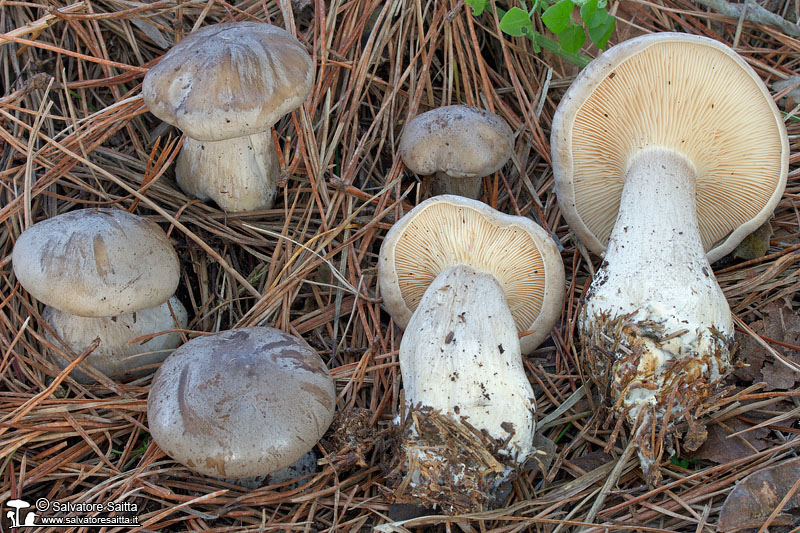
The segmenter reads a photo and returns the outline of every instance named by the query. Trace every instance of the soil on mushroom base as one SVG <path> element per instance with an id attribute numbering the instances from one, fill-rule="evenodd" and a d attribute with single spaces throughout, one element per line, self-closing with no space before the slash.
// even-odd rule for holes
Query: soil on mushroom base
<path id="1" fill-rule="evenodd" d="M 675 450 L 676 441 L 680 440 L 685 449 L 696 450 L 706 439 L 707 433 L 703 417 L 717 409 L 734 388 L 724 386 L 725 379 L 736 369 L 736 365 L 729 365 L 718 378 L 710 379 L 704 375 L 694 379 L 688 377 L 688 368 L 710 368 L 713 363 L 720 368 L 722 350 L 728 350 L 732 358 L 735 351 L 733 340 L 715 331 L 710 332 L 720 349 L 713 353 L 697 353 L 676 355 L 671 363 L 658 375 L 643 379 L 637 375 L 647 342 L 652 342 L 659 346 L 672 337 L 664 333 L 662 326 L 651 321 L 634 321 L 631 314 L 610 318 L 606 315 L 593 317 L 594 329 L 581 333 L 582 362 L 588 375 L 598 388 L 605 415 L 599 419 L 606 428 L 616 419 L 614 429 L 605 451 L 613 446 L 626 419 L 632 424 L 631 432 L 649 485 L 653 487 L 660 485 L 661 474 L 657 466 L 666 452 L 671 455 Z M 625 396 L 636 387 L 654 391 L 654 402 L 643 403 L 637 415 L 631 416 L 636 404 L 624 407 Z M 585 323 L 585 313 L 581 320 Z"/>
<path id="2" fill-rule="evenodd" d="M 495 504 L 494 498 L 500 484 L 510 480 L 511 472 L 519 468 L 518 461 L 504 453 L 508 448 L 508 443 L 514 435 L 513 425 L 507 428 L 511 433 L 505 441 L 493 438 L 471 426 L 464 416 L 459 420 L 428 407 L 412 407 L 407 409 L 400 431 L 403 436 L 401 448 L 396 456 L 389 485 L 395 488 L 395 503 L 410 503 L 425 506 L 447 514 L 454 514 L 487 510 Z"/>

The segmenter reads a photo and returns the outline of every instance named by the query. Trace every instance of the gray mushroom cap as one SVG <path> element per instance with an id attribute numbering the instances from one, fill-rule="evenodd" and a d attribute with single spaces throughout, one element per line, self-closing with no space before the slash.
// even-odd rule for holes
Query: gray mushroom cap
<path id="1" fill-rule="evenodd" d="M 218 141 L 265 131 L 286 114 L 302 105 L 313 85 L 314 72 L 312 60 L 303 46 L 296 38 L 281 28 L 260 22 L 237 22 L 207 26 L 191 33 L 171 49 L 144 77 L 142 92 L 143 98 L 152 113 L 162 120 L 176 126 L 192 138 L 204 141 Z"/>
<path id="2" fill-rule="evenodd" d="M 163 230 L 155 223 L 122 210 L 112 209 L 82 209 L 56 216 L 33 225 L 21 234 L 15 245 L 12 255 L 14 272 L 21 285 L 36 299 L 51 307 L 85 317 L 99 317 L 114 316 L 157 306 L 169 299 L 177 289 L 180 271 L 177 255 Z"/>
<path id="3" fill-rule="evenodd" d="M 152 437 L 170 457 L 196 471 L 210 476 L 230 478 L 246 478 L 265 475 L 290 465 L 311 449 L 327 430 L 333 418 L 335 403 L 335 387 L 328 371 L 318 354 L 303 340 L 273 328 L 254 327 L 233 330 L 195 338 L 178 349 L 165 361 L 154 378 L 148 400 L 148 420 Z"/>
<path id="4" fill-rule="evenodd" d="M 453 105 L 434 109 L 416 116 L 407 123 L 400 140 L 399 151 L 406 166 L 415 174 L 426 175 L 442 172 L 452 177 L 484 177 L 500 169 L 513 154 L 513 133 L 509 125 L 500 117 L 483 109 L 459 105 Z"/>

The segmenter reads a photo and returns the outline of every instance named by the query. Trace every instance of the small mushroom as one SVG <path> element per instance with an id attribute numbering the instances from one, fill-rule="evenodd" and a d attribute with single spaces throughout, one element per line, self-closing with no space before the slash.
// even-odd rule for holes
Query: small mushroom
<path id="1" fill-rule="evenodd" d="M 102 344 L 86 359 L 92 366 L 109 375 L 122 375 L 137 368 L 162 361 L 181 341 L 177 333 L 154 336 L 151 340 L 134 344 L 127 342 L 139 337 L 186 326 L 187 312 L 177 299 L 170 300 L 171 309 L 166 303 L 177 289 L 180 271 L 177 255 L 163 230 L 154 223 L 122 210 L 93 208 L 72 211 L 34 224 L 20 235 L 12 253 L 14 273 L 22 286 L 35 298 L 47 305 L 42 316 L 69 350 L 79 352 L 99 336 Z M 76 370 L 72 376 L 82 384 L 93 381 L 84 373 Z M 56 355 L 56 362 L 63 368 L 69 363 Z M 49 332 L 45 335 L 52 344 L 60 344 Z"/>
<path id="2" fill-rule="evenodd" d="M 196 471 L 209 476 L 229 478 L 249 478 L 266 475 L 289 466 L 311 450 L 328 428 L 333 418 L 335 403 L 335 387 L 327 368 L 317 353 L 303 340 L 273 328 L 253 327 L 227 331 L 195 338 L 179 348 L 164 362 L 154 378 L 148 398 L 148 421 L 152 437 L 170 457 Z"/>
<path id="3" fill-rule="evenodd" d="M 400 346 L 399 359 L 408 408 L 413 412 L 413 423 L 404 437 L 405 466 L 409 481 L 406 495 L 427 504 L 441 505 L 446 512 L 465 511 L 486 507 L 499 483 L 512 477 L 515 470 L 533 451 L 535 399 L 522 363 L 521 353 L 528 353 L 546 338 L 560 315 L 564 289 L 564 269 L 557 247 L 548 233 L 527 218 L 505 215 L 478 201 L 451 195 L 440 195 L 421 203 L 390 229 L 382 245 L 379 260 L 379 280 L 385 308 L 405 331 Z M 469 429 L 484 433 L 492 443 L 487 444 Z"/>
<path id="4" fill-rule="evenodd" d="M 431 187 L 433 194 L 453 194 L 474 199 L 480 198 L 482 178 L 496 172 L 506 163 L 513 153 L 513 131 L 501 117 L 482 109 L 460 105 L 453 105 L 434 109 L 416 116 L 407 123 L 400 140 L 399 151 L 405 165 L 413 172 L 420 175 L 437 175 Z"/>
<path id="5" fill-rule="evenodd" d="M 729 307 L 709 264 L 732 250 L 747 235 L 769 218 L 786 185 L 789 149 L 784 122 L 763 82 L 744 60 L 726 46 L 708 38 L 676 33 L 658 33 L 629 40 L 608 50 L 581 72 L 562 100 L 554 117 L 551 142 L 556 189 L 561 210 L 573 231 L 588 248 L 606 257 L 588 292 L 581 325 L 589 372 L 613 412 L 626 417 L 633 424 L 641 463 L 651 485 L 659 482 L 658 468 L 651 469 L 683 427 L 689 427 L 683 446 L 692 450 L 704 440 L 704 430 L 692 416 L 714 405 L 723 377 L 730 371 L 733 325 Z M 669 427 L 660 427 L 669 416 Z"/>
<path id="6" fill-rule="evenodd" d="M 281 117 L 302 105 L 313 85 L 313 62 L 304 47 L 284 29 L 256 21 L 208 25 L 190 34 L 163 56 L 144 78 L 142 95 L 151 112 L 160 119 L 181 129 L 187 136 L 177 162 L 176 171 L 178 183 L 186 193 L 204 200 L 212 199 L 225 211 L 236 212 L 270 208 L 274 202 L 279 174 L 278 158 L 270 129 Z"/>

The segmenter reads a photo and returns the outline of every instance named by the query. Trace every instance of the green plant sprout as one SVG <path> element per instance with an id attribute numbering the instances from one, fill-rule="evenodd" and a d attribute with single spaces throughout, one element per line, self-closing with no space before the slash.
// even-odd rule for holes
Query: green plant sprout
<path id="1" fill-rule="evenodd" d="M 149 445 L 151 438 L 149 432 L 140 429 L 139 438 L 143 444 L 135 449 L 131 450 L 130 455 L 133 457 L 144 453 Z M 111 452 L 117 455 L 121 455 L 124 453 L 123 450 L 118 450 L 114 448 L 111 448 Z"/>
<path id="2" fill-rule="evenodd" d="M 691 457 L 687 459 L 680 459 L 676 456 L 672 456 L 670 459 L 670 464 L 680 467 L 684 469 L 688 469 L 695 466 L 695 464 L 699 462 L 699 459 Z"/>
<path id="3" fill-rule="evenodd" d="M 526 37 L 531 40 L 534 50 L 538 53 L 544 48 L 584 68 L 592 59 L 578 52 L 584 44 L 587 36 L 599 49 L 604 49 L 615 27 L 616 18 L 607 12 L 608 0 L 533 0 L 530 10 L 525 0 L 520 0 L 522 7 L 514 7 L 505 11 L 495 5 L 493 0 L 464 0 L 472 8 L 473 16 L 480 16 L 489 4 L 496 10 L 500 21 L 499 25 L 504 34 L 516 37 Z M 547 29 L 557 35 L 557 42 L 536 31 L 533 26 L 533 17 L 538 14 Z M 571 16 L 576 5 L 580 7 L 580 24 L 575 22 Z"/>

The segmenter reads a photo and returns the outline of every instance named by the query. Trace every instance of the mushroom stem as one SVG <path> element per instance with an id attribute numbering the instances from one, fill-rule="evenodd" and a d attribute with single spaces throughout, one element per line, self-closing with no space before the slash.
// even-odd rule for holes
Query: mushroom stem
<path id="1" fill-rule="evenodd" d="M 161 305 L 111 317 L 82 317 L 47 306 L 41 314 L 45 321 L 70 350 L 79 353 L 97 337 L 101 343 L 88 357 L 86 361 L 103 374 L 116 378 L 144 375 L 155 371 L 153 366 L 162 362 L 181 342 L 181 334 L 176 331 L 160 334 L 135 343 L 129 342 L 135 339 L 165 331 L 185 328 L 187 324 L 187 311 L 178 298 L 173 297 Z M 80 369 L 74 369 L 70 375 L 78 382 L 84 384 L 95 383 L 94 379 Z M 71 362 L 53 352 L 53 358 L 60 368 L 65 368 Z M 47 330 L 44 335 L 48 342 L 56 346 L 62 344 Z"/>
<path id="2" fill-rule="evenodd" d="M 534 415 L 534 396 L 523 367 L 516 327 L 501 286 L 493 276 L 464 265 L 456 265 L 439 274 L 429 286 L 408 324 L 400 346 L 399 358 L 411 424 L 403 438 L 407 475 L 398 496 L 407 488 L 406 495 L 430 505 L 439 505 L 447 512 L 459 512 L 485 508 L 499 485 L 510 478 L 514 471 L 533 451 Z"/>
<path id="3" fill-rule="evenodd" d="M 692 429 L 695 408 L 708 405 L 716 387 L 729 369 L 733 327 L 729 306 L 713 274 L 702 245 L 696 211 L 696 171 L 684 156 L 668 149 L 649 148 L 636 154 L 630 162 L 621 197 L 618 217 L 613 230 L 603 265 L 596 275 L 587 295 L 583 327 L 586 352 L 592 375 L 614 411 L 625 414 L 634 425 L 658 427 L 668 417 L 670 425 L 685 420 Z M 646 473 L 662 451 L 660 443 L 653 447 L 651 430 L 637 432 L 641 439 L 639 454 Z M 693 441 L 702 442 L 702 435 L 696 434 L 684 439 L 684 446 L 691 448 Z"/>
<path id="4" fill-rule="evenodd" d="M 277 153 L 272 139 L 271 130 L 267 131 L 220 141 L 200 141 L 187 136 L 177 160 L 176 171 L 177 182 L 183 191 L 202 200 L 213 200 L 226 212 L 237 212 L 268 209 L 273 205 L 280 171 Z"/>
<path id="5" fill-rule="evenodd" d="M 479 199 L 481 194 L 482 182 L 482 177 L 453 177 L 440 171 L 436 173 L 431 185 L 431 191 L 432 195 L 451 194 L 472 199 Z"/>

